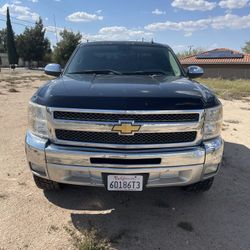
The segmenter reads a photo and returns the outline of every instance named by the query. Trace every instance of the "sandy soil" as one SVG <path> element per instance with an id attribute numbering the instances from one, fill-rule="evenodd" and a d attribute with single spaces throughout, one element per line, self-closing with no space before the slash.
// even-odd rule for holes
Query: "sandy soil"
<path id="1" fill-rule="evenodd" d="M 250 101 L 223 101 L 224 107 L 224 114 L 223 137 L 225 141 L 225 151 L 223 165 L 211 191 L 202 195 L 186 194 L 176 188 L 164 188 L 147 190 L 142 193 L 109 193 L 102 189 L 81 187 L 66 187 L 59 193 L 46 193 L 36 188 L 26 162 L 24 147 L 24 139 L 27 122 L 27 104 L 29 99 L 44 80 L 37 79 L 45 77 L 39 72 L 19 71 L 13 75 L 6 71 L 0 73 L 0 178 L 0 249 L 73 249 L 73 241 L 67 229 L 68 228 L 78 233 L 85 229 L 96 228 L 102 236 L 110 240 L 113 248 L 122 249 L 250 249 L 250 149 Z M 178 225 L 182 222 L 189 226 L 185 229 Z M 24 80 L 20 81 L 20 75 Z"/>

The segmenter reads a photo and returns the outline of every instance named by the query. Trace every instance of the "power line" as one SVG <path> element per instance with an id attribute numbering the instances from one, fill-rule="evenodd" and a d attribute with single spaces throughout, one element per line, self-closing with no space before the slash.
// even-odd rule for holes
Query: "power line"
<path id="1" fill-rule="evenodd" d="M 35 25 L 35 23 L 27 20 L 18 19 L 18 18 L 11 16 L 11 19 L 14 19 L 22 22 L 29 23 Z M 2 16 L 6 17 L 6 15 L 2 14 L 0 14 Z"/>
<path id="2" fill-rule="evenodd" d="M 27 25 L 22 23 L 12 22 L 11 23 L 13 24 L 22 26 L 27 27 L 33 28 L 33 26 Z M 57 33 L 57 31 L 55 27 L 55 31 L 50 30 L 46 29 L 46 28 L 45 26 L 46 32 Z M 0 17 L 0 21 L 6 22 L 6 20 L 1 18 Z"/>
<path id="3" fill-rule="evenodd" d="M 11 23 L 18 25 L 20 25 L 26 27 L 30 27 L 32 28 L 33 26 L 24 24 L 19 22 L 21 22 L 27 23 L 35 25 L 36 23 L 26 20 L 19 19 L 14 17 L 11 17 L 11 19 L 16 19 L 14 20 L 20 21 L 18 22 L 12 21 Z M 46 28 L 45 26 L 46 32 L 48 32 L 55 33 L 57 36 L 57 30 L 58 30 L 55 24 L 55 31 L 53 31 L 46 29 Z M 0 17 L 0 21 L 6 21 L 5 19 L 1 19 Z M 6 17 L 6 15 L 0 14 L 2 16 Z"/>
<path id="4" fill-rule="evenodd" d="M 10 23 L 14 24 L 19 25 L 26 27 L 32 27 L 34 26 L 27 25 L 22 23 L 12 22 Z M 1 18 L 0 17 L 0 21 L 6 22 L 6 20 Z"/>

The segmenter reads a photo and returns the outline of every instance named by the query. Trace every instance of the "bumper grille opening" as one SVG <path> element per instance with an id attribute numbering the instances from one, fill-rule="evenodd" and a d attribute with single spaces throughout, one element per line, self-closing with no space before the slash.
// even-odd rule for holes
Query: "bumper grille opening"
<path id="1" fill-rule="evenodd" d="M 55 131 L 57 139 L 67 141 L 87 143 L 113 144 L 135 145 L 140 144 L 163 144 L 184 143 L 191 142 L 195 141 L 197 133 L 196 131 L 188 132 L 182 132 L 160 133 L 138 133 L 131 136 L 126 136 L 115 133 L 110 132 L 106 133 L 102 132 L 92 132 L 78 131 L 66 130 L 56 129 Z"/>
<path id="2" fill-rule="evenodd" d="M 144 159 L 120 159 L 102 158 L 90 158 L 91 164 L 106 164 L 123 165 L 153 165 L 162 163 L 160 158 Z"/>
<path id="3" fill-rule="evenodd" d="M 194 113 L 168 114 L 122 114 L 100 113 L 90 113 L 70 112 L 58 111 L 54 111 L 54 119 L 65 120 L 85 121 L 108 122 L 117 122 L 121 120 L 132 120 L 135 122 L 198 122 L 199 120 L 199 115 L 198 113 Z"/>

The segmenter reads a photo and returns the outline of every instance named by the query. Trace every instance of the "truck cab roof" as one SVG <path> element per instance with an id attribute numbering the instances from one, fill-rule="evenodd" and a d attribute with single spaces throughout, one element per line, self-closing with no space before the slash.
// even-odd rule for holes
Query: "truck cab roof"
<path id="1" fill-rule="evenodd" d="M 137 45 L 141 46 L 162 47 L 168 47 L 166 48 L 171 49 L 171 47 L 165 44 L 157 43 L 153 42 L 135 41 L 94 41 L 92 42 L 88 42 L 82 43 L 78 46 L 95 45 L 128 45 Z"/>

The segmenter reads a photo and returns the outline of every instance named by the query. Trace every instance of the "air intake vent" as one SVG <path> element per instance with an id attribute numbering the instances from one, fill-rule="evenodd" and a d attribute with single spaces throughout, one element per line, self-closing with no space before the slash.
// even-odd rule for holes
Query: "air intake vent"
<path id="1" fill-rule="evenodd" d="M 196 132 L 182 132 L 160 133 L 138 133 L 132 136 L 128 136 L 120 135 L 116 133 L 91 132 L 79 131 L 64 130 L 56 129 L 56 135 L 57 139 L 66 141 L 70 141 L 90 143 L 114 144 L 126 144 L 124 145 L 131 144 L 135 145 L 138 144 L 163 144 L 178 143 L 193 142 L 196 138 Z"/>
<path id="2" fill-rule="evenodd" d="M 192 113 L 170 114 L 121 114 L 99 113 L 87 113 L 73 112 L 69 112 L 55 111 L 54 114 L 54 119 L 65 120 L 85 121 L 108 122 L 117 122 L 120 120 L 132 120 L 136 122 L 195 122 L 199 121 L 199 114 L 197 113 Z"/>

